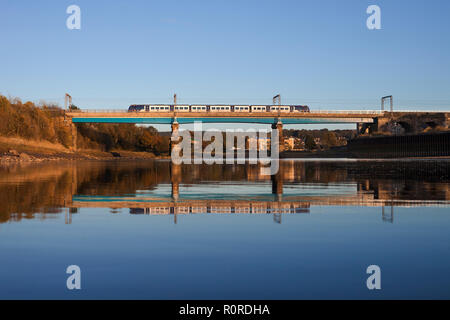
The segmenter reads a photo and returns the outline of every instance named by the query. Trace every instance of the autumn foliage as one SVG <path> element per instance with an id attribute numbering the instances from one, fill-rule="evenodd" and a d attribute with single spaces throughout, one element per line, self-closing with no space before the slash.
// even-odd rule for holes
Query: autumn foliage
<path id="1" fill-rule="evenodd" d="M 33 140 L 42 140 L 60 144 L 68 148 L 72 147 L 73 140 L 70 121 L 64 118 L 64 111 L 59 106 L 44 103 L 37 105 L 31 102 L 22 103 L 19 99 L 9 99 L 0 95 L 0 136 L 11 137 L 18 137 Z M 151 127 L 140 127 L 133 124 L 77 124 L 77 147 L 83 149 L 92 149 L 104 151 L 118 150 L 139 151 L 153 152 L 158 155 L 169 153 L 169 136 L 161 136 L 155 128 Z"/>

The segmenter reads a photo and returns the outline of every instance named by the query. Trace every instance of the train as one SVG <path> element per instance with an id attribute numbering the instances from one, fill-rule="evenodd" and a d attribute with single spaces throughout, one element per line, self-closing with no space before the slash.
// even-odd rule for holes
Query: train
<path id="1" fill-rule="evenodd" d="M 310 112 L 309 107 L 304 105 L 152 105 L 147 104 L 143 105 L 130 105 L 127 112 L 174 112 L 181 113 L 210 112 L 225 113 L 229 112 L 244 113 L 259 113 L 263 112 L 282 113 Z"/>

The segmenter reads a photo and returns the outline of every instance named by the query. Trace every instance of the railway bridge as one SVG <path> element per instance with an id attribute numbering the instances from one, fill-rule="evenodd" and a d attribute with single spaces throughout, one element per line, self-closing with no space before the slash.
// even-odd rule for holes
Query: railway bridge
<path id="1" fill-rule="evenodd" d="M 196 122 L 209 123 L 231 123 L 264 124 L 271 125 L 272 129 L 278 129 L 280 139 L 282 139 L 283 124 L 347 124 L 352 123 L 357 125 L 357 128 L 373 125 L 378 117 L 383 116 L 384 111 L 360 111 L 356 110 L 346 111 L 323 111 L 282 113 L 266 112 L 197 112 L 176 112 L 172 111 L 164 112 L 129 112 L 125 110 L 71 110 L 66 112 L 66 116 L 73 124 L 80 123 L 110 123 L 121 124 L 125 123 L 134 124 L 166 124 L 171 125 L 173 131 L 178 130 L 180 124 L 188 124 Z M 76 127 L 72 125 L 74 131 L 72 136 L 76 137 Z M 280 142 L 280 148 L 284 145 Z M 76 146 L 76 139 L 73 144 Z"/>
<path id="2" fill-rule="evenodd" d="M 277 129 L 280 136 L 279 151 L 283 151 L 283 137 L 282 133 L 283 125 L 296 124 L 355 124 L 358 134 L 371 134 L 376 132 L 380 133 L 401 134 L 406 133 L 412 134 L 422 132 L 428 128 L 434 129 L 438 127 L 449 131 L 450 113 L 443 111 L 432 112 L 428 111 L 402 111 L 398 112 L 377 110 L 348 110 L 344 111 L 332 110 L 328 111 L 294 112 L 219 112 L 212 111 L 202 112 L 181 112 L 177 111 L 151 112 L 129 112 L 125 110 L 70 110 L 65 112 L 65 117 L 71 121 L 72 127 L 73 145 L 76 150 L 76 123 L 110 123 L 121 124 L 125 123 L 136 124 L 166 124 L 171 125 L 172 131 L 178 130 L 180 124 L 188 124 L 196 122 L 209 123 L 231 123 L 264 124 L 271 125 L 272 129 Z"/>

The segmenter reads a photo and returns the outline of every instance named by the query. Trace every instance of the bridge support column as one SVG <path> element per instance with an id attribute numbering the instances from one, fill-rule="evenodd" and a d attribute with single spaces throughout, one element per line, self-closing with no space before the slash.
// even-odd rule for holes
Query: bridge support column
<path id="1" fill-rule="evenodd" d="M 176 119 L 172 122 L 171 126 L 172 132 L 171 130 L 172 136 L 173 136 L 178 133 L 179 128 L 179 124 L 176 120 Z M 172 151 L 175 147 L 177 144 L 177 142 L 172 141 L 172 138 L 170 141 L 170 149 L 171 153 Z"/>
<path id="2" fill-rule="evenodd" d="M 356 133 L 358 137 L 361 133 L 362 135 L 362 123 L 356 123 Z"/>
<path id="3" fill-rule="evenodd" d="M 272 125 L 272 130 L 278 130 L 278 135 L 279 139 L 278 143 L 273 144 L 272 142 L 271 145 L 276 146 L 278 147 L 279 153 L 284 151 L 284 144 L 283 129 L 283 125 L 281 121 L 279 119 L 278 122 L 273 124 Z"/>
<path id="4" fill-rule="evenodd" d="M 72 141 L 72 145 L 73 151 L 77 151 L 77 130 L 76 126 L 72 121 L 71 124 L 71 129 Z"/>

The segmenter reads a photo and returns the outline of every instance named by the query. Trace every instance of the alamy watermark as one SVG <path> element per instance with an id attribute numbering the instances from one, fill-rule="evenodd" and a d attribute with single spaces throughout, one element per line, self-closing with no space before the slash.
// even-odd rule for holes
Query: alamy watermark
<path id="1" fill-rule="evenodd" d="M 379 6 L 377 5 L 371 5 L 367 7 L 366 13 L 370 15 L 367 19 L 366 21 L 366 25 L 369 30 L 380 30 L 381 28 L 381 10 Z"/>
<path id="2" fill-rule="evenodd" d="M 261 174 L 266 175 L 274 175 L 278 172 L 279 166 L 279 146 L 280 142 L 278 129 L 272 129 L 269 139 L 267 130 L 244 129 L 227 129 L 225 132 L 225 149 L 223 133 L 220 130 L 214 129 L 203 130 L 201 122 L 194 122 L 194 138 L 192 141 L 191 132 L 187 130 L 173 130 L 171 141 L 173 145 L 171 152 L 171 159 L 174 164 L 223 164 L 225 159 L 225 164 L 246 164 L 244 163 L 255 164 L 270 165 L 269 167 L 261 166 Z M 203 148 L 203 142 L 211 142 Z M 248 159 L 246 156 L 248 151 Z"/>
<path id="3" fill-rule="evenodd" d="M 371 265 L 367 267 L 366 272 L 366 273 L 371 275 L 367 278 L 366 285 L 369 290 L 373 290 L 375 289 L 380 290 L 381 288 L 381 270 L 379 266 L 377 265 Z"/>
<path id="4" fill-rule="evenodd" d="M 71 5 L 66 9 L 66 13 L 70 15 L 67 19 L 66 21 L 66 25 L 69 30 L 80 30 L 81 28 L 81 10 L 79 6 L 75 5 Z"/>
<path id="5" fill-rule="evenodd" d="M 71 265 L 67 267 L 66 272 L 66 273 L 71 275 L 67 278 L 66 284 L 68 290 L 80 290 L 81 288 L 81 270 L 79 266 L 77 265 Z"/>
<path id="6" fill-rule="evenodd" d="M 74 4 L 67 7 L 66 12 L 69 16 L 66 21 L 66 25 L 69 30 L 81 30 L 81 9 L 78 5 L 74 5 Z M 366 10 L 366 13 L 370 15 L 366 21 L 366 25 L 369 30 L 381 30 L 381 8 L 377 5 L 369 5 Z"/>

